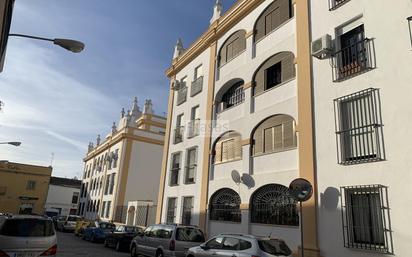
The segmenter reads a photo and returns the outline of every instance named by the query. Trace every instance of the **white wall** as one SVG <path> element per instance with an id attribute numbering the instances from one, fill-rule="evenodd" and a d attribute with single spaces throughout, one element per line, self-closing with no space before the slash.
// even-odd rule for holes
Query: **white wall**
<path id="1" fill-rule="evenodd" d="M 46 210 L 56 208 L 61 208 L 61 215 L 65 216 L 69 215 L 70 211 L 70 209 L 77 209 L 77 203 L 73 204 L 72 201 L 73 193 L 78 192 L 76 193 L 80 193 L 80 189 L 79 188 L 75 188 L 55 185 L 49 185 L 49 188 L 46 202 L 45 207 Z M 80 194 L 79 197 L 80 199 Z"/>
<path id="2" fill-rule="evenodd" d="M 388 187 L 390 214 L 392 226 L 395 256 L 404 257 L 411 257 L 410 248 L 412 237 L 412 225 L 408 220 L 408 214 L 412 209 L 407 197 L 412 194 L 410 183 L 412 176 L 410 171 L 412 150 L 408 140 L 412 135 L 411 129 L 412 123 L 412 108 L 410 104 L 412 74 L 412 54 L 406 17 L 412 15 L 412 2 L 408 0 L 386 1 L 351 0 L 344 5 L 333 11 L 328 11 L 328 1 L 311 1 L 312 37 L 316 39 L 327 33 L 335 37 L 335 29 L 341 25 L 360 15 L 365 28 L 366 37 L 374 39 L 377 68 L 373 70 L 344 81 L 336 83 L 332 82 L 331 69 L 329 60 L 323 60 L 313 59 L 314 87 L 314 99 L 316 130 L 316 147 L 318 183 L 319 189 L 319 236 L 321 255 L 327 257 L 375 256 L 379 254 L 358 251 L 344 248 L 343 240 L 340 198 L 338 190 L 342 186 L 381 184 Z M 386 160 L 381 162 L 342 166 L 337 163 L 337 152 L 334 123 L 333 100 L 339 97 L 360 91 L 370 87 L 379 88 L 382 108 L 384 144 L 386 155 Z"/>

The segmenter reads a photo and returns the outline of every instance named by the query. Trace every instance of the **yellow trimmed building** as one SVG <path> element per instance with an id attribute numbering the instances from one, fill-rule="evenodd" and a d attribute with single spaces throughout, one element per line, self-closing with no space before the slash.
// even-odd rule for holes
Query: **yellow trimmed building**
<path id="1" fill-rule="evenodd" d="M 85 164 L 78 210 L 78 214 L 88 219 L 98 219 L 126 223 L 126 218 L 131 225 L 135 223 L 137 214 L 133 205 L 140 202 L 146 205 L 156 205 L 159 187 L 159 183 L 166 122 L 166 118 L 154 114 L 151 100 L 146 100 L 143 111 L 141 111 L 135 97 L 131 110 L 126 112 L 122 110 L 120 119 L 118 124 L 113 123 L 112 130 L 103 140 L 98 136 L 95 144 L 89 142 L 89 148 L 84 160 Z"/>
<path id="2" fill-rule="evenodd" d="M 21 214 L 43 214 L 48 191 L 52 168 L 51 166 L 47 167 L 16 163 L 5 161 L 0 161 L 0 212 L 4 213 Z"/>

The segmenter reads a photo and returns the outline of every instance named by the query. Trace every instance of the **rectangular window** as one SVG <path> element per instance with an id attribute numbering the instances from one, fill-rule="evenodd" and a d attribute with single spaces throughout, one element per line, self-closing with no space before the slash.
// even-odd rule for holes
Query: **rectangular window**
<path id="1" fill-rule="evenodd" d="M 184 115 L 185 114 L 179 114 L 176 118 L 176 125 L 174 137 L 174 143 L 176 144 L 182 142 L 184 137 L 184 128 L 183 124 L 184 120 L 183 121 Z"/>
<path id="2" fill-rule="evenodd" d="M 111 209 L 111 201 L 109 201 L 107 202 L 106 211 L 106 218 L 109 218 Z"/>
<path id="3" fill-rule="evenodd" d="M 99 216 L 104 217 L 105 216 L 106 206 L 106 201 L 103 201 L 103 203 L 101 211 L 101 215 Z"/>
<path id="4" fill-rule="evenodd" d="M 118 155 L 119 149 L 116 149 L 113 155 L 113 160 L 114 158 L 113 163 L 113 168 L 116 168 L 117 167 L 118 159 Z"/>
<path id="5" fill-rule="evenodd" d="M 187 77 L 185 77 L 180 80 L 180 86 L 177 93 L 177 105 L 179 105 L 185 102 L 187 98 Z"/>
<path id="6" fill-rule="evenodd" d="M 182 223 L 184 225 L 191 225 L 192 212 L 193 206 L 193 197 L 183 197 Z"/>
<path id="7" fill-rule="evenodd" d="M 338 154 L 338 162 L 341 164 L 353 164 L 361 162 L 379 161 L 385 159 L 383 140 L 383 127 L 381 113 L 379 90 L 371 88 L 350 95 L 339 98 L 335 100 L 335 120 Z"/>
<path id="8" fill-rule="evenodd" d="M 296 147 L 296 143 L 294 125 L 294 121 L 290 121 L 270 128 L 264 129 L 263 134 L 264 146 L 263 152 L 267 153 L 270 152 L 274 152 L 286 150 L 286 149 Z"/>
<path id="9" fill-rule="evenodd" d="M 236 46 L 240 44 L 240 38 L 238 37 L 231 42 L 227 44 L 226 49 L 226 61 L 228 61 L 234 57 L 238 53 L 237 49 L 238 47 Z"/>
<path id="10" fill-rule="evenodd" d="M 185 184 L 190 184 L 195 183 L 196 170 L 197 164 L 197 147 L 192 148 L 187 150 L 186 159 L 186 169 L 185 180 Z"/>
<path id="11" fill-rule="evenodd" d="M 72 198 L 72 204 L 77 204 L 78 202 L 79 196 L 79 192 L 74 192 Z"/>
<path id="12" fill-rule="evenodd" d="M 196 80 L 201 77 L 203 76 L 203 65 L 200 65 L 196 67 L 194 73 L 194 80 Z"/>
<path id="13" fill-rule="evenodd" d="M 167 215 L 166 222 L 169 223 L 174 223 L 175 221 L 176 203 L 177 198 L 173 197 L 174 198 L 168 198 L 167 207 Z"/>
<path id="14" fill-rule="evenodd" d="M 200 125 L 200 117 L 199 106 L 196 106 L 191 109 L 191 120 L 189 124 L 189 138 L 199 135 Z"/>
<path id="15" fill-rule="evenodd" d="M 265 90 L 272 88 L 278 85 L 282 82 L 282 67 L 281 62 L 278 63 L 272 66 L 265 70 Z"/>
<path id="16" fill-rule="evenodd" d="M 112 174 L 111 177 L 110 183 L 110 187 L 109 194 L 112 195 L 114 190 L 115 180 L 115 178 L 116 174 Z"/>
<path id="17" fill-rule="evenodd" d="M 36 187 L 36 181 L 29 180 L 28 182 L 27 180 L 26 189 L 27 190 L 34 191 Z"/>
<path id="18" fill-rule="evenodd" d="M 350 248 L 369 250 L 384 253 L 389 253 L 393 254 L 392 235 L 390 224 L 390 217 L 387 191 L 387 187 L 380 185 L 367 185 L 363 186 L 341 187 L 342 203 L 342 212 L 344 236 L 344 243 L 345 247 Z"/>
<path id="19" fill-rule="evenodd" d="M 171 186 L 175 186 L 179 184 L 178 179 L 179 181 L 179 175 L 181 167 L 181 152 L 172 154 L 171 163 L 170 180 L 169 185 Z"/>
<path id="20" fill-rule="evenodd" d="M 107 175 L 106 178 L 105 189 L 104 194 L 107 195 L 108 195 L 109 190 L 110 182 L 111 175 Z"/>

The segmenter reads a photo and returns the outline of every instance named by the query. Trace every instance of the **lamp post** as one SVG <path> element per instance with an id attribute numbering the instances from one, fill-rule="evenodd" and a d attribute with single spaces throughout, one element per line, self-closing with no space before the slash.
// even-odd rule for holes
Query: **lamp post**
<path id="1" fill-rule="evenodd" d="M 13 36 L 14 37 L 21 37 L 39 40 L 48 41 L 53 42 L 54 44 L 66 49 L 67 50 L 76 53 L 83 51 L 85 46 L 82 42 L 74 40 L 68 39 L 59 39 L 61 38 L 52 39 L 40 37 L 33 36 L 21 34 L 9 34 L 9 37 Z"/>
<path id="2" fill-rule="evenodd" d="M 7 144 L 11 145 L 16 146 L 16 147 L 21 145 L 21 142 L 0 142 L 0 144 Z"/>
<path id="3" fill-rule="evenodd" d="M 412 47 L 412 16 L 411 16 L 407 18 L 409 29 L 409 31 L 411 44 Z"/>

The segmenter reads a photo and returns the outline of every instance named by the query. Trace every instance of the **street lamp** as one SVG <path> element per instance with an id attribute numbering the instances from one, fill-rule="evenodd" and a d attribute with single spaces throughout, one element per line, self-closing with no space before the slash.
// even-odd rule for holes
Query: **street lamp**
<path id="1" fill-rule="evenodd" d="M 21 145 L 21 142 L 0 142 L 0 144 L 9 144 L 15 146 L 16 146 L 16 147 Z"/>
<path id="2" fill-rule="evenodd" d="M 81 52 L 84 48 L 85 47 L 84 43 L 83 43 L 79 41 L 67 39 L 59 39 L 61 38 L 52 39 L 40 37 L 26 35 L 20 34 L 9 34 L 9 36 L 20 37 L 28 38 L 33 39 L 47 41 L 53 42 L 54 44 L 66 49 L 72 52 L 77 53 Z"/>

